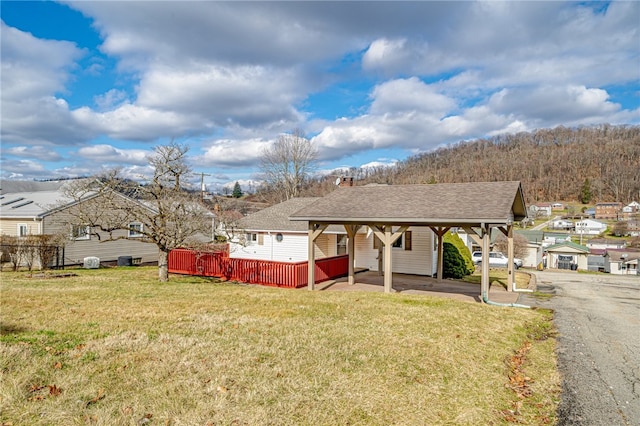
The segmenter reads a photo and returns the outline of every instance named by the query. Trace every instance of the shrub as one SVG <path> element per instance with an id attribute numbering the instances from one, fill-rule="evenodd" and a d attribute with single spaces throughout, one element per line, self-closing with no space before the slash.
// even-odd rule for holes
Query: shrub
<path id="1" fill-rule="evenodd" d="M 469 275 L 475 271 L 475 266 L 472 259 L 471 252 L 458 235 L 450 232 L 447 232 L 444 236 L 443 241 L 451 244 L 457 249 L 459 253 L 462 257 L 466 266 L 466 271 L 465 275 Z"/>
<path id="2" fill-rule="evenodd" d="M 469 273 L 465 261 L 463 257 L 455 246 L 448 242 L 443 242 L 443 278 L 453 278 L 458 279 L 470 274 Z"/>

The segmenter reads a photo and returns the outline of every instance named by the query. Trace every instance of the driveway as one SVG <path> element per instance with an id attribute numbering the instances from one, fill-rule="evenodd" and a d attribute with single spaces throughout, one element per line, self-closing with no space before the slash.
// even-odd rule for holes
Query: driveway
<path id="1" fill-rule="evenodd" d="M 555 310 L 554 322 L 558 332 L 558 363 L 563 382 L 562 399 L 559 408 L 559 425 L 640 425 L 640 277 L 599 274 L 595 275 L 570 272 L 536 272 L 538 291 L 555 295 L 546 301 L 531 295 L 520 294 L 519 302 Z"/>

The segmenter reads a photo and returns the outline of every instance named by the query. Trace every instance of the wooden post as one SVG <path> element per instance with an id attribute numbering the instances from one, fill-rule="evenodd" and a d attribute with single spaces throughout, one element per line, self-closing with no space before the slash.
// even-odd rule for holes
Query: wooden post
<path id="1" fill-rule="evenodd" d="M 360 229 L 361 225 L 344 225 L 345 229 L 347 233 L 348 241 L 348 247 L 347 249 L 349 258 L 348 262 L 348 285 L 355 285 L 355 238 L 358 230 Z"/>
<path id="2" fill-rule="evenodd" d="M 315 241 L 322 233 L 326 229 L 328 225 L 322 225 L 310 222 L 309 221 L 308 236 L 308 286 L 307 286 L 309 290 L 314 290 L 315 286 Z"/>
<path id="3" fill-rule="evenodd" d="M 438 239 L 437 262 L 437 280 L 440 281 L 443 279 L 443 238 L 446 233 L 451 227 L 431 227 L 432 230 L 436 235 Z"/>
<path id="4" fill-rule="evenodd" d="M 384 245 L 384 292 L 389 294 L 392 290 L 392 245 L 408 228 L 408 226 L 403 226 L 393 234 L 391 226 L 382 226 L 372 225 L 371 227 L 375 235 L 381 240 Z"/>
<path id="5" fill-rule="evenodd" d="M 511 224 L 506 225 L 506 229 L 502 226 L 497 228 L 507 237 L 508 248 L 507 246 L 507 255 L 508 259 L 507 270 L 508 274 L 507 281 L 507 291 L 512 293 L 514 286 L 515 281 L 514 264 L 514 250 L 513 229 L 513 225 Z"/>
<path id="6" fill-rule="evenodd" d="M 490 278 L 489 273 L 489 261 L 490 239 L 490 229 L 489 225 L 483 225 L 482 246 L 482 261 L 481 266 L 482 270 L 481 277 L 481 293 L 480 297 L 482 301 L 485 294 L 488 299 L 489 287 L 490 283 L 489 282 Z"/>

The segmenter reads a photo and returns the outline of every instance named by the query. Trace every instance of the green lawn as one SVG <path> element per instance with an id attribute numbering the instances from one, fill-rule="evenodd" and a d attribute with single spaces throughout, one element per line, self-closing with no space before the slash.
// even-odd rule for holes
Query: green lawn
<path id="1" fill-rule="evenodd" d="M 63 278 L 33 278 L 25 273 L 1 273 L 1 422 L 13 425 L 112 424 L 203 425 L 213 424 L 284 425 L 364 425 L 553 424 L 560 390 L 549 311 L 502 308 L 415 295 L 344 292 L 314 292 L 223 283 L 192 277 L 173 277 L 169 283 L 157 283 L 157 269 L 144 267 L 72 271 L 78 276 Z"/>

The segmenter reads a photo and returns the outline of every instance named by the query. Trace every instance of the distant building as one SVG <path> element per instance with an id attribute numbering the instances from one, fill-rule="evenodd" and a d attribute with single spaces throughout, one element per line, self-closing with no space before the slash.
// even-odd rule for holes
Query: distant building
<path id="1" fill-rule="evenodd" d="M 575 223 L 575 233 L 583 235 L 599 235 L 607 229 L 607 225 L 603 223 L 594 220 L 588 219 L 584 219 Z"/>
<path id="2" fill-rule="evenodd" d="M 595 219 L 618 219 L 622 209 L 622 203 L 618 202 L 606 202 L 604 203 L 597 203 L 595 209 Z"/>

